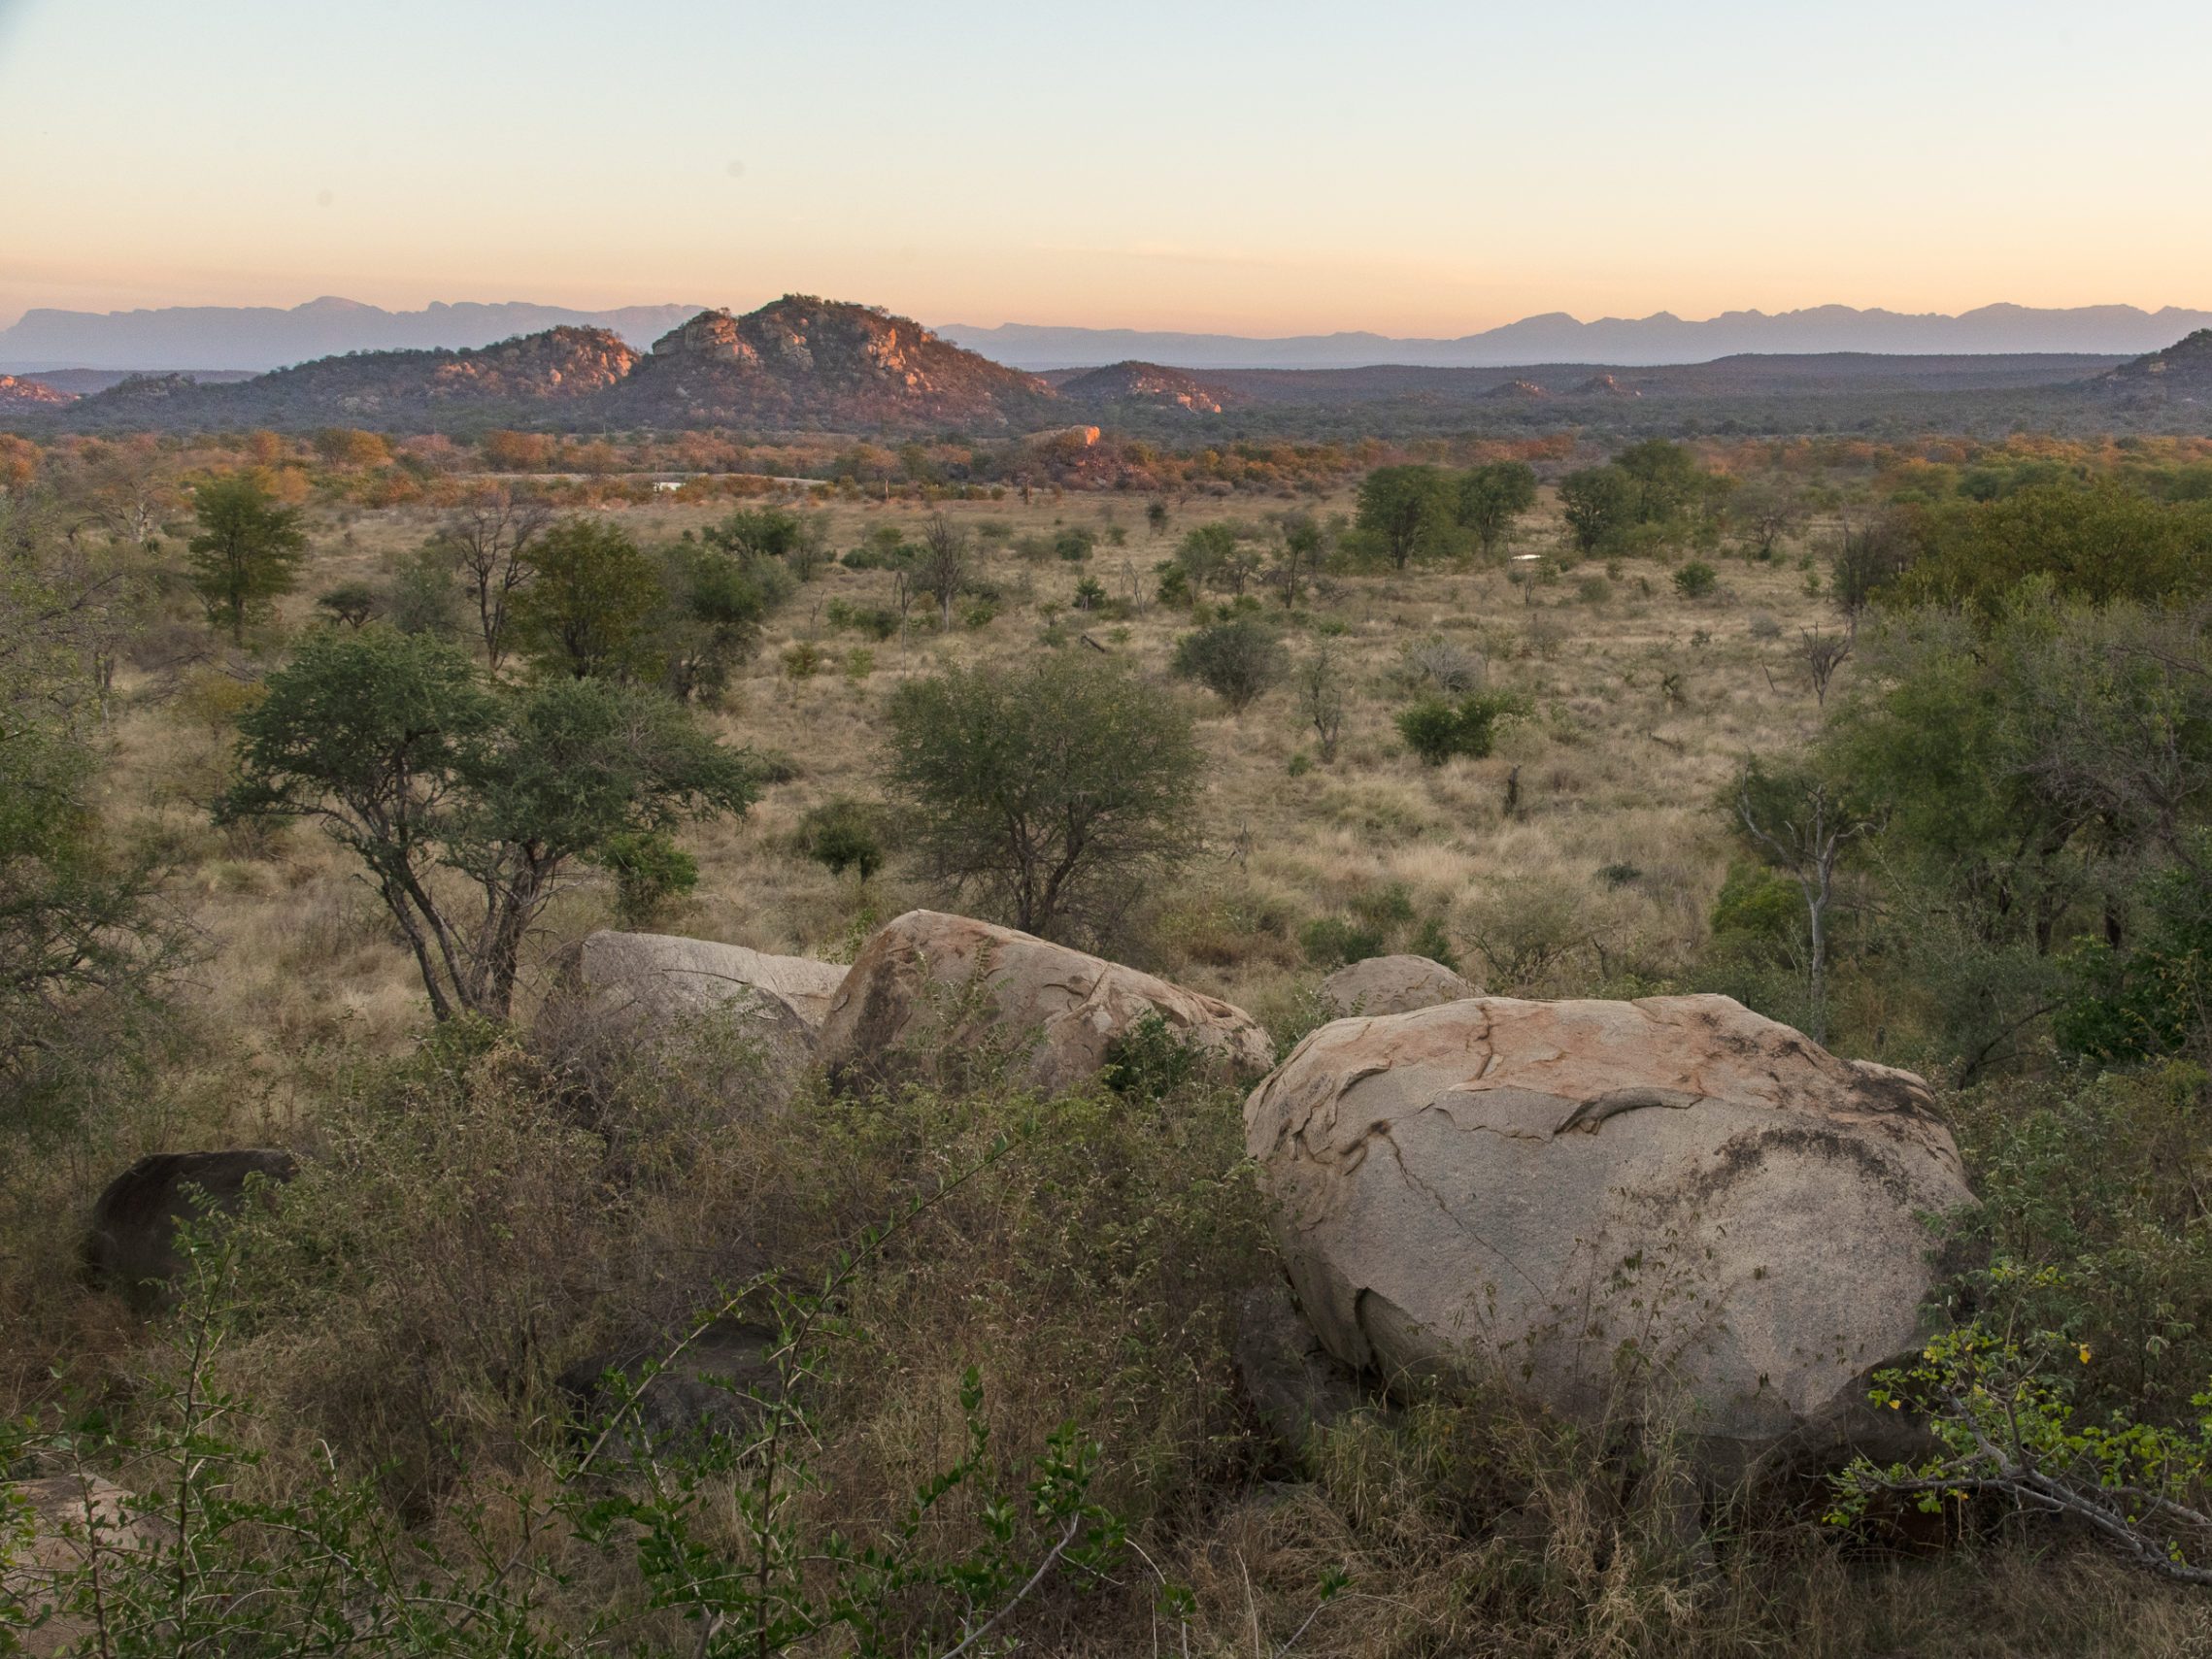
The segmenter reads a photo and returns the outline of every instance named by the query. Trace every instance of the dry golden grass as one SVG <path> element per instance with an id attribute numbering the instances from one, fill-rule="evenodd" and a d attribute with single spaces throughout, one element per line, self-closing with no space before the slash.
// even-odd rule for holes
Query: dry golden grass
<path id="1" fill-rule="evenodd" d="M 788 836 L 807 808 L 835 796 L 876 793 L 884 705 L 896 682 L 954 662 L 1018 662 L 1042 650 L 1048 616 L 1137 664 L 1196 709 L 1206 753 L 1205 853 L 1148 911 L 1147 964 L 1231 1001 L 1265 1005 L 1312 977 L 1294 941 L 1298 925 L 1398 882 L 1420 914 L 1443 919 L 1472 977 L 1497 979 L 1476 947 L 1506 912 L 1539 908 L 1525 923 L 1565 927 L 1574 946 L 1531 981 L 1492 987 L 1557 993 L 1605 982 L 1663 981 L 1690 966 L 1728 855 L 1715 796 L 1743 754 L 1790 747 L 1815 730 L 1815 705 L 1792 657 L 1799 628 L 1836 625 L 1792 557 L 1766 565 L 1725 560 L 1722 594 L 1695 604 L 1676 597 L 1663 565 L 1638 560 L 1618 566 L 1600 604 L 1580 595 L 1595 563 L 1522 587 L 1498 568 L 1335 576 L 1301 605 L 1292 649 L 1310 650 L 1324 623 L 1347 674 L 1349 705 L 1337 760 L 1291 777 L 1291 756 L 1315 751 L 1287 686 L 1232 718 L 1205 692 L 1168 680 L 1166 666 L 1189 614 L 1150 602 L 1153 564 L 1210 511 L 1185 503 L 1163 538 L 1150 534 L 1133 500 L 1038 496 L 1033 503 L 946 503 L 943 512 L 972 529 L 993 519 L 1024 537 L 1089 524 L 1100 537 L 1089 563 L 1023 562 L 1005 540 L 977 542 L 981 575 L 1003 594 L 991 622 L 877 643 L 828 625 L 829 604 L 892 605 L 890 576 L 828 566 L 780 614 L 713 722 L 730 742 L 788 754 L 799 770 L 744 818 L 687 831 L 702 880 L 660 926 L 777 951 L 846 957 L 871 922 L 938 898 L 892 868 L 864 891 L 791 853 Z M 342 1048 L 395 1052 L 427 1022 L 412 966 L 344 852 L 305 826 L 256 847 L 211 828 L 204 808 L 222 780 L 224 739 L 172 704 L 146 698 L 122 716 L 104 800 L 118 829 L 158 835 L 178 859 L 177 890 L 207 948 L 184 1000 L 207 1037 L 209 1133 L 238 1138 L 294 1130 L 301 1059 Z M 1426 768 L 1403 751 L 1391 720 L 1407 696 L 1391 678 L 1402 648 L 1436 634 L 1483 654 L 1491 685 L 1525 692 L 1536 714 L 1505 729 L 1493 757 Z M 314 595 L 349 579 L 373 577 L 429 534 L 432 514 L 400 508 L 325 517 L 305 581 L 284 608 L 287 626 L 310 620 Z M 918 534 L 930 507 L 839 502 L 825 508 L 840 550 L 885 523 Z M 606 892 L 585 885 L 552 909 L 534 961 L 610 917 Z M 650 542 L 701 526 L 721 510 L 672 503 L 602 510 Z M 1119 620 L 1070 611 L 1075 583 L 1088 573 L 1139 604 Z M 783 652 L 801 640 L 821 645 L 830 664 L 807 680 L 787 676 Z M 1521 547 L 1557 555 L 1559 526 L 1542 514 L 1524 527 Z M 1510 775 L 1519 775 L 1520 813 L 1504 811 Z M 846 670 L 855 647 L 873 656 L 864 675 Z M 1754 638 L 1751 617 L 1776 621 L 1777 637 Z M 1639 874 L 1616 884 L 1598 872 L 1625 865 Z"/>
<path id="2" fill-rule="evenodd" d="M 1047 1181 L 1020 1171 L 933 1215 L 908 1253 L 853 1291 L 851 1343 L 818 1455 L 825 1491 L 864 1524 L 957 1449 L 960 1370 L 984 1359 L 1000 1455 L 1018 1459 L 1065 1415 L 1113 1444 L 1107 1497 L 1138 1519 L 1128 1583 L 1039 1602 L 1034 1650 L 1086 1656 L 1156 1651 L 1268 1659 L 1295 1636 L 1299 1655 L 1964 1654 L 2212 1654 L 2190 1604 L 2087 1557 L 2002 1546 L 1935 1563 L 1858 1562 L 1800 1523 L 1725 1547 L 1711 1572 L 1687 1569 L 1661 1513 L 1525 1421 L 1343 1431 L 1298 1480 L 1241 1423 L 1224 1356 L 1228 1298 L 1263 1267 L 1258 1223 L 1230 1191 L 1236 1105 L 1225 1097 L 1148 1125 L 1112 1100 L 1067 1107 Z M 798 771 L 743 819 L 689 829 L 701 883 L 660 926 L 771 950 L 846 957 L 874 921 L 936 898 L 895 868 L 863 888 L 793 854 L 789 831 L 812 804 L 876 792 L 885 704 L 899 680 L 955 662 L 1017 663 L 1042 650 L 1049 610 L 1200 710 L 1208 851 L 1149 906 L 1129 948 L 1175 979 L 1268 1013 L 1313 981 L 1297 930 L 1401 885 L 1414 915 L 1440 919 L 1474 978 L 1540 995 L 1625 989 L 1692 977 L 1730 846 L 1715 797 L 1743 756 L 1803 744 L 1818 716 L 1792 651 L 1800 628 L 1836 625 L 1795 563 L 1724 562 L 1721 595 L 1685 603 L 1659 565 L 1630 560 L 1589 599 L 1590 564 L 1529 588 L 1494 569 L 1337 576 L 1302 607 L 1292 647 L 1309 650 L 1325 625 L 1351 694 L 1338 758 L 1292 774 L 1315 747 L 1285 687 L 1234 718 L 1165 672 L 1187 614 L 1141 602 L 1122 619 L 1066 614 L 1081 575 L 1149 596 L 1152 565 L 1206 509 L 1184 507 L 1168 538 L 1151 538 L 1134 501 L 949 504 L 955 520 L 1009 522 L 1019 536 L 1118 520 L 1088 566 L 1023 563 L 1002 540 L 978 544 L 1003 602 L 989 624 L 871 645 L 828 626 L 828 603 L 890 604 L 889 577 L 833 567 L 798 592 L 711 721 L 731 742 L 789 755 Z M 528 1373 L 519 1396 L 534 1410 L 549 1372 L 589 1345 L 680 1316 L 705 1256 L 735 1272 L 770 1238 L 808 1255 L 896 1204 L 915 1164 L 897 1122 L 806 1114 L 749 1126 L 674 1124 L 662 1155 L 697 1169 L 593 1213 L 608 1153 L 524 1086 L 447 1116 L 345 1111 L 358 1061 L 405 1054 L 429 1024 L 412 963 L 346 853 L 307 826 L 259 842 L 209 824 L 226 760 L 220 724 L 141 680 L 117 726 L 101 804 L 118 834 L 155 837 L 175 860 L 174 894 L 204 946 L 180 999 L 190 1043 L 160 1085 L 31 1185 L 44 1210 L 4 1234 L 28 1270 L 0 1289 L 0 1410 L 50 1401 L 49 1359 L 126 1398 L 147 1336 L 109 1300 L 62 1290 L 70 1241 L 92 1190 L 135 1151 L 198 1143 L 325 1144 L 334 1238 L 366 1197 L 369 1236 L 327 1253 L 369 1284 L 261 1334 L 248 1356 L 282 1411 L 268 1431 L 272 1480 L 327 1426 L 430 1462 L 449 1420 L 463 1421 L 479 1460 L 455 1479 L 500 1481 L 513 1404 L 481 1377 Z M 1535 711 L 1486 759 L 1424 768 L 1397 741 L 1400 651 L 1437 634 L 1484 654 L 1490 685 L 1525 693 Z M 419 546 L 430 518 L 403 510 L 325 521 L 287 625 L 306 623 L 315 594 Z M 530 958 L 535 990 L 562 946 L 611 919 L 608 892 L 582 882 L 552 907 Z M 1120 1204 L 1172 1229 L 1104 1285 L 1092 1242 L 1118 1224 Z M 988 1106 L 956 1101 L 911 1138 L 940 1160 L 990 1134 Z M 926 509 L 841 502 L 830 507 L 840 549 L 885 521 L 918 532 Z M 705 510 L 662 504 L 616 511 L 647 541 L 703 523 Z M 1197 1610 L 1187 1633 L 1157 1618 L 1152 1571 L 1191 1586 Z M 785 648 L 814 641 L 832 665 L 805 680 L 784 672 Z M 1352 1571 L 1352 1592 L 1316 1611 L 1323 1573 Z M 1555 550 L 1557 519 L 1539 517 L 1522 546 Z M 605 1566 L 585 1569 L 579 1596 L 600 1594 Z M 466 1202 L 419 1203 L 451 1180 Z M 865 643 L 869 672 L 841 667 Z"/>

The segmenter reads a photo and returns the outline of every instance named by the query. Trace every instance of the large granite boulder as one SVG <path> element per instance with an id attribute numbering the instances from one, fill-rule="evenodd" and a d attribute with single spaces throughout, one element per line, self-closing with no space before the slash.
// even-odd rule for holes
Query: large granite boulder
<path id="1" fill-rule="evenodd" d="M 577 979 L 587 989 L 623 997 L 650 1017 L 663 1018 L 725 1006 L 749 989 L 768 992 L 788 1002 L 808 1026 L 819 1028 L 847 971 L 843 965 L 803 957 L 772 955 L 737 946 L 675 936 L 601 930 L 586 937 L 577 959 Z"/>
<path id="2" fill-rule="evenodd" d="M 1236 1076 L 1259 1076 L 1273 1063 L 1272 1042 L 1249 1014 L 1225 1003 L 1121 965 L 997 925 L 931 911 L 913 911 L 893 920 L 866 942 L 832 1003 L 821 1032 L 822 1057 L 835 1082 L 865 1082 L 893 1077 L 918 1045 L 931 1045 L 966 1053 L 1027 1045 L 1016 1070 L 1024 1080 L 1048 1093 L 1077 1084 L 1100 1072 L 1114 1041 L 1146 1015 L 1157 1013 L 1173 1033 Z"/>
<path id="3" fill-rule="evenodd" d="M 164 1301 L 168 1284 L 185 1265 L 174 1239 L 178 1223 L 201 1213 L 232 1213 L 241 1206 L 249 1178 L 257 1176 L 274 1184 L 290 1180 L 298 1168 L 292 1154 L 282 1149 L 254 1148 L 154 1154 L 142 1158 L 109 1183 L 97 1199 L 81 1250 L 89 1277 L 144 1309 Z"/>
<path id="4" fill-rule="evenodd" d="M 586 1082 L 649 1064 L 679 1068 L 689 1084 L 706 1087 L 737 1112 L 776 1105 L 788 1098 L 817 1059 L 818 1029 L 845 967 L 809 958 L 772 955 L 730 945 L 675 936 L 601 931 L 588 935 L 567 962 L 535 1023 L 535 1045 L 550 1062 Z"/>
<path id="5" fill-rule="evenodd" d="M 1341 1015 L 1379 1015 L 1400 1013 L 1479 995 L 1478 989 L 1457 972 L 1425 957 L 1406 953 L 1365 959 L 1337 970 L 1323 980 L 1318 990 L 1322 1001 Z"/>
<path id="6" fill-rule="evenodd" d="M 1703 1476 L 1724 1484 L 1764 1468 L 1903 1447 L 1901 1419 L 1865 1406 L 1867 1374 L 1914 1346 L 1934 1273 L 1928 1216 L 1970 1202 L 1957 1151 L 1917 1077 L 1833 1057 L 1797 1033 L 1715 995 L 1630 1002 L 1467 999 L 1392 1016 L 1340 1020 L 1312 1033 L 1246 1103 L 1247 1142 L 1278 1205 L 1277 1235 L 1301 1306 L 1330 1353 L 1399 1384 L 1482 1373 L 1581 1421 L 1616 1420 L 1624 1407 L 1678 1430 Z"/>

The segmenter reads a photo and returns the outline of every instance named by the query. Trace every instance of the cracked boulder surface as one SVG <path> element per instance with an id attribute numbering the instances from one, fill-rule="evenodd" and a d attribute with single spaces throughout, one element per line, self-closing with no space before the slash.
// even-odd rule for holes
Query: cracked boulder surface
<path id="1" fill-rule="evenodd" d="M 1109 1045 L 1145 1015 L 1156 1012 L 1175 1036 L 1238 1077 L 1257 1077 L 1273 1064 L 1272 1042 L 1249 1014 L 1233 1006 L 1124 966 L 1006 927 L 920 909 L 895 918 L 864 944 L 832 1002 L 821 1031 L 822 1056 L 833 1080 L 843 1084 L 882 1080 L 897 1073 L 902 1055 L 930 1045 L 979 1052 L 988 1047 L 1024 1048 L 1015 1067 L 1020 1079 L 1047 1093 L 1066 1089 L 1095 1076 L 1106 1062 Z"/>
<path id="2" fill-rule="evenodd" d="M 1923 1301 L 1935 1281 L 1929 1217 L 1971 1202 L 1958 1152 L 1918 1077 L 1842 1058 L 1723 996 L 1680 996 L 1623 1002 L 1473 998 L 1384 1017 L 1341 1019 L 1311 1034 L 1246 1102 L 1247 1143 L 1277 1205 L 1276 1234 L 1300 1305 L 1330 1353 L 1399 1384 L 1487 1375 L 1577 1420 L 1600 1423 L 1630 1408 L 1672 1426 L 1706 1478 L 1722 1481 L 1864 1449 L 1880 1457 L 1908 1449 L 1908 1425 L 1864 1404 L 1867 1375 L 1917 1344 Z"/>
<path id="3" fill-rule="evenodd" d="M 803 957 L 772 955 L 737 946 L 677 936 L 601 930 L 587 937 L 581 948 L 577 977 L 586 988 L 626 996 L 649 1014 L 665 1015 L 703 1011 L 737 999 L 750 988 L 767 992 L 787 1003 L 807 1026 L 819 1028 L 846 973 L 845 966 Z"/>
<path id="4" fill-rule="evenodd" d="M 817 1059 L 817 1033 L 845 967 L 809 958 L 772 955 L 732 945 L 685 937 L 601 930 L 587 936 L 564 964 L 535 1021 L 534 1044 L 549 1063 L 587 1078 L 635 1063 L 641 1055 L 681 1057 L 693 1080 L 712 1083 L 734 1111 L 780 1104 L 790 1096 Z"/>

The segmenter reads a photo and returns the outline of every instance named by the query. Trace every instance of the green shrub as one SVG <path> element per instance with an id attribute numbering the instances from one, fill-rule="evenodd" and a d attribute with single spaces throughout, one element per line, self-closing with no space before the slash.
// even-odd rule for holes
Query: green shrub
<path id="1" fill-rule="evenodd" d="M 824 608 L 823 615 L 828 624 L 835 628 L 862 633 L 880 642 L 889 639 L 899 631 L 900 617 L 896 611 L 888 607 L 859 607 L 843 600 L 832 599 Z"/>
<path id="2" fill-rule="evenodd" d="M 1330 969 L 1382 954 L 1386 951 L 1386 941 L 1382 932 L 1372 926 L 1334 916 L 1318 918 L 1304 925 L 1299 932 L 1300 944 L 1309 961 L 1318 968 Z"/>
<path id="3" fill-rule="evenodd" d="M 1678 594 L 1685 599 L 1695 600 L 1710 596 L 1718 587 L 1718 574 L 1711 565 L 1702 561 L 1692 561 L 1679 568 L 1673 575 L 1673 583 Z"/>
<path id="4" fill-rule="evenodd" d="M 1187 635 L 1179 642 L 1173 664 L 1176 675 L 1197 680 L 1221 696 L 1232 711 L 1240 713 L 1289 673 L 1289 652 L 1273 629 L 1255 615 L 1237 615 Z"/>
<path id="5" fill-rule="evenodd" d="M 1206 1052 L 1187 1040 L 1156 1011 L 1146 1013 L 1107 1045 L 1101 1076 L 1109 1088 L 1122 1097 L 1156 1102 L 1184 1088 L 1202 1074 Z"/>
<path id="6" fill-rule="evenodd" d="M 1433 914 L 1424 920 L 1421 926 L 1407 942 L 1406 948 L 1409 953 L 1424 957 L 1456 972 L 1459 971 L 1461 964 L 1441 919 Z"/>
<path id="7" fill-rule="evenodd" d="M 1477 692 L 1454 703 L 1441 698 L 1425 698 L 1398 713 L 1395 723 L 1408 747 L 1426 765 L 1440 765 L 1454 756 L 1485 758 L 1493 750 L 1496 724 L 1505 719 L 1524 717 L 1527 712 L 1525 700 L 1509 692 Z"/>
<path id="8" fill-rule="evenodd" d="M 617 914 L 625 928 L 640 929 L 653 925 L 672 899 L 694 890 L 698 878 L 697 861 L 661 831 L 619 833 L 609 839 L 596 861 L 617 879 Z"/>
<path id="9" fill-rule="evenodd" d="M 805 856 L 825 866 L 833 876 L 841 876 L 847 868 L 855 868 L 862 883 L 870 879 L 884 862 L 883 829 L 884 815 L 879 808 L 842 796 L 808 810 L 801 817 L 795 836 L 799 849 Z"/>

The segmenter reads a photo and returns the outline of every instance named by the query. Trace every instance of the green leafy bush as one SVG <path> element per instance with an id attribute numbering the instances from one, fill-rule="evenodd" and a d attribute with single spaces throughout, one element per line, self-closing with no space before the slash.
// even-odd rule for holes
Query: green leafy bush
<path id="1" fill-rule="evenodd" d="M 1718 587 L 1718 574 L 1711 565 L 1700 560 L 1687 563 L 1675 571 L 1672 581 L 1678 595 L 1686 599 L 1694 600 L 1710 596 Z"/>
<path id="2" fill-rule="evenodd" d="M 840 797 L 809 809 L 801 817 L 795 836 L 802 854 L 827 868 L 833 876 L 841 876 L 847 868 L 855 868 L 862 883 L 870 879 L 884 863 L 884 813 L 873 805 Z"/>
<path id="3" fill-rule="evenodd" d="M 1289 674 L 1290 654 L 1274 629 L 1255 615 L 1239 614 L 1202 628 L 1179 641 L 1173 663 L 1174 670 L 1180 677 L 1195 680 L 1220 696 L 1233 712 L 1240 713 Z"/>
<path id="4" fill-rule="evenodd" d="M 1454 702 L 1439 698 L 1425 698 L 1398 713 L 1395 723 L 1408 747 L 1427 765 L 1440 765 L 1454 756 L 1486 758 L 1493 749 L 1496 726 L 1503 720 L 1525 716 L 1527 711 L 1525 700 L 1510 692 L 1478 692 Z"/>
<path id="5" fill-rule="evenodd" d="M 617 879 L 617 915 L 625 928 L 646 928 L 658 918 L 672 899 L 694 890 L 699 876 L 696 860 L 660 830 L 621 832 L 610 837 L 595 860 Z"/>
<path id="6" fill-rule="evenodd" d="M 1102 1077 L 1108 1087 L 1120 1096 L 1156 1102 L 1182 1089 L 1203 1074 L 1205 1051 L 1188 1041 L 1156 1011 L 1144 1014 L 1107 1045 Z"/>
<path id="7" fill-rule="evenodd" d="M 1299 931 L 1299 942 L 1309 961 L 1317 968 L 1331 969 L 1385 953 L 1387 946 L 1383 931 L 1371 924 L 1331 916 L 1319 918 L 1305 924 Z"/>

